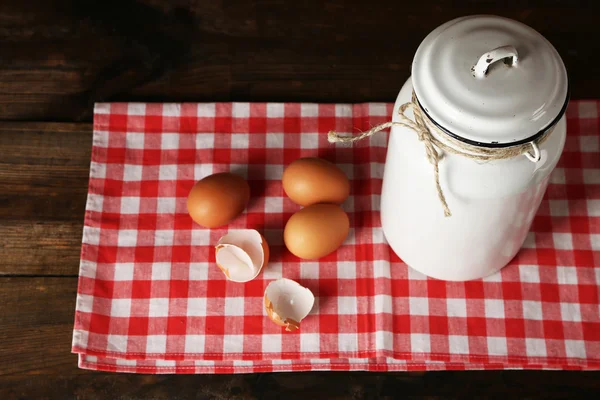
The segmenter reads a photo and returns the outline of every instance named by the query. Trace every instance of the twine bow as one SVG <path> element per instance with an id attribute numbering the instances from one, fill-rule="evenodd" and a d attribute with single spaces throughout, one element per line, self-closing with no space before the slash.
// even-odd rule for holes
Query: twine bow
<path id="1" fill-rule="evenodd" d="M 378 132 L 394 126 L 403 126 L 410 129 L 416 133 L 418 138 L 425 145 L 426 158 L 433 167 L 435 180 L 436 191 L 444 212 L 444 216 L 448 217 L 452 215 L 440 183 L 439 174 L 439 164 L 442 157 L 437 148 L 445 152 L 456 154 L 478 161 L 486 161 L 506 159 L 525 154 L 531 159 L 534 157 L 529 153 L 530 148 L 537 152 L 537 145 L 541 144 L 550 136 L 552 128 L 534 141 L 510 147 L 492 148 L 475 146 L 453 138 L 442 132 L 432 124 L 427 124 L 425 116 L 419 104 L 413 91 L 411 101 L 401 105 L 398 111 L 399 121 L 387 122 L 376 126 L 356 136 L 342 136 L 333 131 L 328 132 L 328 142 L 333 143 L 353 143 L 369 137 Z M 413 109 L 414 121 L 405 115 L 409 108 Z M 445 142 L 440 141 L 432 134 L 431 129 L 435 130 L 438 135 L 444 138 Z"/>

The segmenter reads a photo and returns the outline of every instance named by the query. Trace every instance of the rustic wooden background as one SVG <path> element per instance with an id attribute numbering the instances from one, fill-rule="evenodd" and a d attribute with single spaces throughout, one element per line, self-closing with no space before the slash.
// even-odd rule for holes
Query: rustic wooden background
<path id="1" fill-rule="evenodd" d="M 208 0 L 0 0 L 0 399 L 84 399 L 281 398 L 474 397 L 513 398 L 520 397 L 573 398 L 600 395 L 599 373 L 522 371 L 419 373 L 319 373 L 218 376 L 151 376 L 99 373 L 78 370 L 70 348 L 77 279 L 78 263 L 90 157 L 92 104 L 97 101 L 130 100 L 161 101 L 303 101 L 334 102 L 392 101 L 410 72 L 411 59 L 423 36 L 440 24 L 458 16 L 480 13 L 498 14 L 520 20 L 539 30 L 556 46 L 569 69 L 573 98 L 600 98 L 600 6 L 597 1 L 531 0 L 340 1 Z"/>

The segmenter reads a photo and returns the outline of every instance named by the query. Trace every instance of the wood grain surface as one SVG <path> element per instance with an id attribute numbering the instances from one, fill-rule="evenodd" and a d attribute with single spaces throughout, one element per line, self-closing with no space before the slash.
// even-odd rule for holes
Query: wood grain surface
<path id="1" fill-rule="evenodd" d="M 600 98 L 600 3 L 595 1 L 543 0 L 481 0 L 389 1 L 309 0 L 305 1 L 245 0 L 1 0 L 0 5 L 0 399 L 197 399 L 412 398 L 596 398 L 600 397 L 600 373 L 593 372 L 535 371 L 493 371 L 398 373 L 312 373 L 175 376 L 158 376 L 102 373 L 79 370 L 70 351 L 77 282 L 78 264 L 90 161 L 93 103 L 100 101 L 286 101 L 337 102 L 393 101 L 410 72 L 412 57 L 421 40 L 438 25 L 458 16 L 487 13 L 515 18 L 537 29 L 555 45 L 568 67 L 573 98 Z"/>
<path id="2" fill-rule="evenodd" d="M 188 0 L 3 0 L 0 6 L 0 120 L 90 121 L 92 102 L 112 100 L 187 101 L 303 101 L 336 102 L 392 101 L 409 74 L 413 55 L 421 40 L 438 25 L 458 16 L 484 13 L 501 15 L 522 21 L 544 34 L 557 48 L 570 71 L 573 96 L 577 98 L 597 97 L 600 90 L 600 47 L 598 21 L 600 6 L 597 1 L 555 0 L 493 0 L 377 1 L 321 0 L 287 1 L 265 0 L 194 1 Z"/>

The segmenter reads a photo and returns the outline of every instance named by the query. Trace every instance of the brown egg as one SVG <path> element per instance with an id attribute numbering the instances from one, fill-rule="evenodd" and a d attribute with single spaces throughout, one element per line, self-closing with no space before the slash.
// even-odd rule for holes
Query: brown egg
<path id="1" fill-rule="evenodd" d="M 290 199 L 297 204 L 304 206 L 320 203 L 324 203 L 341 204 L 348 197 L 350 190 L 349 180 L 341 170 L 333 164 L 325 160 L 317 158 L 302 158 L 294 161 L 284 170 L 282 181 L 283 187 L 285 192 Z"/>
<path id="2" fill-rule="evenodd" d="M 329 254 L 336 250 L 345 240 L 349 231 L 349 219 L 347 215 L 338 205 L 332 204 L 315 204 L 302 209 L 291 216 L 286 225 L 284 231 L 284 241 L 286 246 L 291 253 L 303 259 L 315 259 L 320 258 Z"/>
<path id="3" fill-rule="evenodd" d="M 200 225 L 210 228 L 218 227 L 228 223 L 239 215 L 247 206 L 250 196 L 250 189 L 248 183 L 240 176 L 230 173 L 218 173 L 206 177 L 196 183 L 189 193 L 187 204 L 188 211 L 192 219 Z"/>

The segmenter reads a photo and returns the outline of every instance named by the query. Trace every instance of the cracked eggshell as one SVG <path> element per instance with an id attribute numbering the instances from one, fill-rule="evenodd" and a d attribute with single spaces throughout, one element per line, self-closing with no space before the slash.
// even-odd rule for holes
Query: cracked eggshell
<path id="1" fill-rule="evenodd" d="M 249 229 L 231 231 L 220 239 L 215 249 L 216 253 L 216 261 L 217 265 L 229 280 L 236 282 L 248 282 L 256 277 L 268 262 L 269 256 L 269 247 L 265 239 L 258 231 Z"/>
<path id="2" fill-rule="evenodd" d="M 267 316 L 277 325 L 285 327 L 286 331 L 292 331 L 298 329 L 302 320 L 309 314 L 313 307 L 315 298 L 312 292 L 298 283 L 289 279 L 283 278 L 272 282 L 267 286 L 264 296 L 264 303 Z"/>

